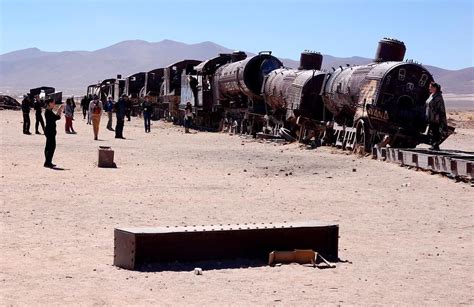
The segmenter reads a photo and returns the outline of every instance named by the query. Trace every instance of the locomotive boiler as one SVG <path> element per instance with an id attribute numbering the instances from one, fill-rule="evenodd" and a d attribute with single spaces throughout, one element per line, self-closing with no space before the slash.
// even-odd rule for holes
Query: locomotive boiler
<path id="1" fill-rule="evenodd" d="M 424 141 L 425 135 L 423 134 L 427 125 L 425 118 L 425 102 L 429 96 L 429 85 L 433 78 L 426 68 L 419 64 L 413 62 L 403 61 L 406 49 L 403 42 L 393 39 L 385 38 L 379 42 L 374 62 L 368 65 L 340 67 L 330 74 L 326 82 L 322 98 L 326 107 L 334 114 L 335 120 L 338 124 L 356 128 L 356 144 L 369 150 L 370 146 L 380 141 L 385 137 L 387 143 L 393 146 L 412 147 Z"/>
<path id="2" fill-rule="evenodd" d="M 258 55 L 240 60 L 236 56 L 237 61 L 221 66 L 216 70 L 214 78 L 214 85 L 217 89 L 216 104 L 226 108 L 242 109 L 242 111 L 247 112 L 261 114 L 265 113 L 265 107 L 263 103 L 263 99 L 261 92 L 264 79 L 270 72 L 283 66 L 282 62 L 277 58 L 271 55 L 271 52 L 260 52 Z M 242 53 L 242 57 L 246 54 Z"/>
<path id="3" fill-rule="evenodd" d="M 311 121 L 315 124 L 324 127 L 324 121 L 332 119 L 332 115 L 324 106 L 321 96 L 321 92 L 323 88 L 327 73 L 320 70 L 323 57 L 320 53 L 312 52 L 303 52 L 300 58 L 300 65 L 298 69 L 281 68 L 274 70 L 268 74 L 264 81 L 262 94 L 267 105 L 273 121 L 280 126 L 289 126 L 288 128 L 294 128 L 297 120 L 300 123 Z"/>

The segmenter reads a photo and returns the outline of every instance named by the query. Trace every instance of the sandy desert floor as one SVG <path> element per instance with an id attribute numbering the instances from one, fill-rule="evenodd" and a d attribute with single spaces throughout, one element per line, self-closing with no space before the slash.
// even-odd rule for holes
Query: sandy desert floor
<path id="1" fill-rule="evenodd" d="M 64 120 L 58 123 L 57 147 L 54 162 L 65 170 L 43 169 L 44 136 L 21 134 L 21 112 L 1 111 L 0 116 L 1 128 L 0 261 L 0 305 L 7 305 L 94 305 L 236 305 L 395 304 L 474 305 L 473 187 L 469 184 L 375 160 L 353 156 L 329 147 L 307 150 L 297 144 L 281 145 L 262 143 L 237 136 L 213 133 L 183 134 L 182 129 L 164 122 L 153 122 L 151 134 L 145 134 L 141 120 L 134 118 L 125 124 L 125 140 L 117 140 L 105 128 L 105 116 L 102 120 L 99 141 L 93 141 L 92 130 L 78 115 L 74 123 L 78 135 L 66 135 L 63 130 Z M 205 270 L 200 277 L 191 270 L 148 272 L 127 271 L 113 266 L 113 227 L 318 220 L 338 223 L 340 228 L 339 257 L 349 262 L 338 262 L 336 268 L 323 270 L 299 265 L 285 265 L 278 267 L 256 266 Z M 460 129 L 441 147 L 474 151 L 474 130 Z M 110 145 L 115 151 L 117 169 L 96 168 L 98 145 Z"/>

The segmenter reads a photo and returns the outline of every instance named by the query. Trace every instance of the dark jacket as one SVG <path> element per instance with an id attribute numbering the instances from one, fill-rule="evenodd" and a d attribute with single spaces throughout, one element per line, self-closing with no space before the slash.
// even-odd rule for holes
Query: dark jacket
<path id="1" fill-rule="evenodd" d="M 143 112 L 151 113 L 152 111 L 152 103 L 149 101 L 144 100 L 142 104 L 142 108 Z"/>
<path id="2" fill-rule="evenodd" d="M 427 119 L 428 123 L 442 124 L 446 125 L 447 121 L 444 100 L 441 93 L 442 92 L 436 92 L 435 94 L 431 95 L 430 96 L 427 101 Z"/>
<path id="3" fill-rule="evenodd" d="M 114 108 L 116 112 L 116 115 L 118 119 L 124 119 L 126 111 L 126 102 L 124 98 L 120 98 L 116 104 L 115 102 Z"/>
<path id="4" fill-rule="evenodd" d="M 44 105 L 44 103 L 40 100 L 35 100 L 34 104 L 34 108 L 36 112 L 36 115 L 41 115 L 42 109 L 42 108 Z"/>
<path id="5" fill-rule="evenodd" d="M 60 119 L 60 116 L 56 114 L 51 110 L 46 109 L 45 114 L 46 125 L 44 133 L 47 136 L 55 136 L 56 134 L 56 121 Z"/>
<path id="6" fill-rule="evenodd" d="M 26 98 L 22 100 L 21 108 L 23 113 L 29 113 L 32 106 L 30 99 Z"/>

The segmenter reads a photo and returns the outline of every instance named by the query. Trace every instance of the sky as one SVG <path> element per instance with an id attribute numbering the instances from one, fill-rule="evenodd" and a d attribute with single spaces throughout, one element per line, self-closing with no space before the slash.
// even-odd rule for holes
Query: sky
<path id="1" fill-rule="evenodd" d="M 359 56 L 373 58 L 379 41 L 382 37 L 392 37 L 404 41 L 407 47 L 406 58 L 413 59 L 424 64 L 450 69 L 459 69 L 474 66 L 473 38 L 474 0 L 402 0 L 398 1 L 382 0 L 227 0 L 11 0 L 0 0 L 0 54 L 33 47 L 46 51 L 97 50 L 125 40 L 139 39 L 154 42 L 169 39 L 191 44 L 206 41 L 210 41 L 231 49 L 255 52 L 272 49 L 274 56 L 298 60 L 302 50 L 312 50 L 339 57 Z"/>

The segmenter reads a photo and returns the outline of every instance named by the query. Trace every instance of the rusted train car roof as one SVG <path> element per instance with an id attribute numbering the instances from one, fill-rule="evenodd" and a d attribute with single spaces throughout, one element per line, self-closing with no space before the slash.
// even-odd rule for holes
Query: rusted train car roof
<path id="1" fill-rule="evenodd" d="M 213 58 L 200 63 L 200 64 L 195 67 L 196 71 L 203 74 L 206 73 L 211 73 L 216 70 L 216 68 L 230 61 L 232 56 L 231 54 L 220 54 L 220 55 Z"/>
<path id="2" fill-rule="evenodd" d="M 179 69 L 186 68 L 186 67 L 188 64 L 195 65 L 195 66 L 201 63 L 203 61 L 198 60 L 194 60 L 186 59 L 188 60 L 183 60 L 169 65 L 165 68 L 170 68 L 174 66 L 175 66 Z"/>

